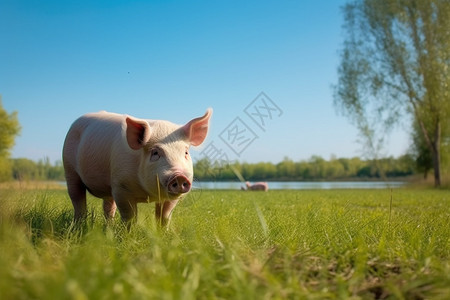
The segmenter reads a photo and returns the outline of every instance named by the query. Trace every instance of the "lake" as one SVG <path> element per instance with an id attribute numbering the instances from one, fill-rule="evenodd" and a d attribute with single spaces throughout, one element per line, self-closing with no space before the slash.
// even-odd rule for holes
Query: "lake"
<path id="1" fill-rule="evenodd" d="M 348 182 L 268 182 L 269 190 L 291 189 L 295 190 L 314 189 L 379 189 L 396 188 L 404 186 L 407 183 L 398 181 L 391 182 L 357 181 L 350 181 Z M 246 184 L 239 182 L 216 182 L 210 181 L 204 182 L 198 181 L 194 181 L 193 186 L 194 189 L 219 189 L 217 190 L 227 189 L 238 190 Z"/>

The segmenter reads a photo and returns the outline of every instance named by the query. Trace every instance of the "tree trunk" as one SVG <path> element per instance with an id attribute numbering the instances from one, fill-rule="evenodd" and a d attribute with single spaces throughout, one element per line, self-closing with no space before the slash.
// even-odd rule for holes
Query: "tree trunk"
<path id="1" fill-rule="evenodd" d="M 434 175 L 435 187 L 441 187 L 441 179 L 440 164 L 441 166 L 440 157 L 440 148 L 441 130 L 441 126 L 439 118 L 436 121 L 434 131 L 434 136 L 433 141 L 430 137 L 429 133 L 426 128 L 416 108 L 416 106 L 412 101 L 415 112 L 416 117 L 418 121 L 424 135 L 426 143 L 430 150 L 432 157 L 433 163 Z"/>
<path id="2" fill-rule="evenodd" d="M 434 171 L 434 175 L 435 187 L 440 187 L 441 185 L 440 166 L 440 151 L 438 150 L 434 152 L 433 153 L 433 159 Z"/>
<path id="3" fill-rule="evenodd" d="M 440 187 L 441 185 L 441 178 L 440 165 L 441 167 L 440 159 L 441 161 L 440 154 L 440 144 L 441 132 L 441 128 L 439 120 L 436 123 L 435 133 L 435 137 L 433 143 L 431 151 L 432 155 L 434 172 L 435 186 L 436 187 Z"/>

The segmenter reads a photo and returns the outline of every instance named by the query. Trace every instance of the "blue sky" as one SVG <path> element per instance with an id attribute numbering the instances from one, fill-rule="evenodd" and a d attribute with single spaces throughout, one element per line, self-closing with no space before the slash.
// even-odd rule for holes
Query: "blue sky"
<path id="1" fill-rule="evenodd" d="M 88 112 L 104 110 L 152 119 L 165 119 L 181 124 L 202 115 L 209 106 L 214 110 L 210 133 L 207 140 L 194 157 L 199 159 L 207 146 L 212 144 L 230 159 L 251 162 L 264 161 L 279 162 L 286 156 L 296 161 L 319 155 L 327 159 L 334 155 L 338 157 L 363 156 L 356 129 L 344 117 L 337 114 L 333 106 L 332 87 L 337 81 L 338 53 L 343 41 L 341 5 L 346 1 L 61 1 L 2 0 L 0 4 L 0 88 L 3 106 L 8 112 L 17 111 L 22 129 L 12 153 L 12 157 L 25 157 L 37 160 L 48 156 L 52 162 L 60 159 L 65 134 L 73 121 L 79 116 Z M 262 130 L 244 111 L 263 91 L 281 111 L 268 118 Z M 254 139 L 236 154 L 224 136 L 237 117 L 254 135 Z M 397 156 L 405 153 L 408 147 L 408 132 L 401 125 L 386 145 L 385 154 Z"/>

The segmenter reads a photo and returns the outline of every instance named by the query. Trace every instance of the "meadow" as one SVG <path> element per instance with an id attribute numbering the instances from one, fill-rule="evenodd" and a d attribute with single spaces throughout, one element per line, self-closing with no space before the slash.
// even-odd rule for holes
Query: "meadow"
<path id="1" fill-rule="evenodd" d="M 168 230 L 160 230 L 154 219 L 154 204 L 140 204 L 137 222 L 128 233 L 118 218 L 110 224 L 106 224 L 102 214 L 101 200 L 89 196 L 89 215 L 85 224 L 79 228 L 72 225 L 73 212 L 70 201 L 64 189 L 51 186 L 44 189 L 17 187 L 0 187 L 0 299 L 315 299 L 450 299 L 450 192 L 446 190 L 406 188 L 390 190 L 329 190 L 253 192 L 196 190 L 192 192 L 176 207 Z"/>

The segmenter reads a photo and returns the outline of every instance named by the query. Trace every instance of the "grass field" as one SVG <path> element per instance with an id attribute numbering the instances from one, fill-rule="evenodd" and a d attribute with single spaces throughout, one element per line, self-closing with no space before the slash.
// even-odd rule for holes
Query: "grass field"
<path id="1" fill-rule="evenodd" d="M 50 189 L 9 188 L 3 187 L 0 192 L 0 299 L 348 299 L 450 299 L 450 194 L 449 190 L 411 189 L 379 190 L 273 191 L 267 192 L 213 191 L 194 191 L 175 209 L 169 231 L 159 230 L 153 217 L 154 205 L 140 204 L 137 224 L 127 233 L 119 220 L 106 226 L 102 213 L 100 200 L 91 197 L 88 201 L 90 212 L 85 226 L 81 229 L 72 228 L 72 205 L 64 190 Z"/>

